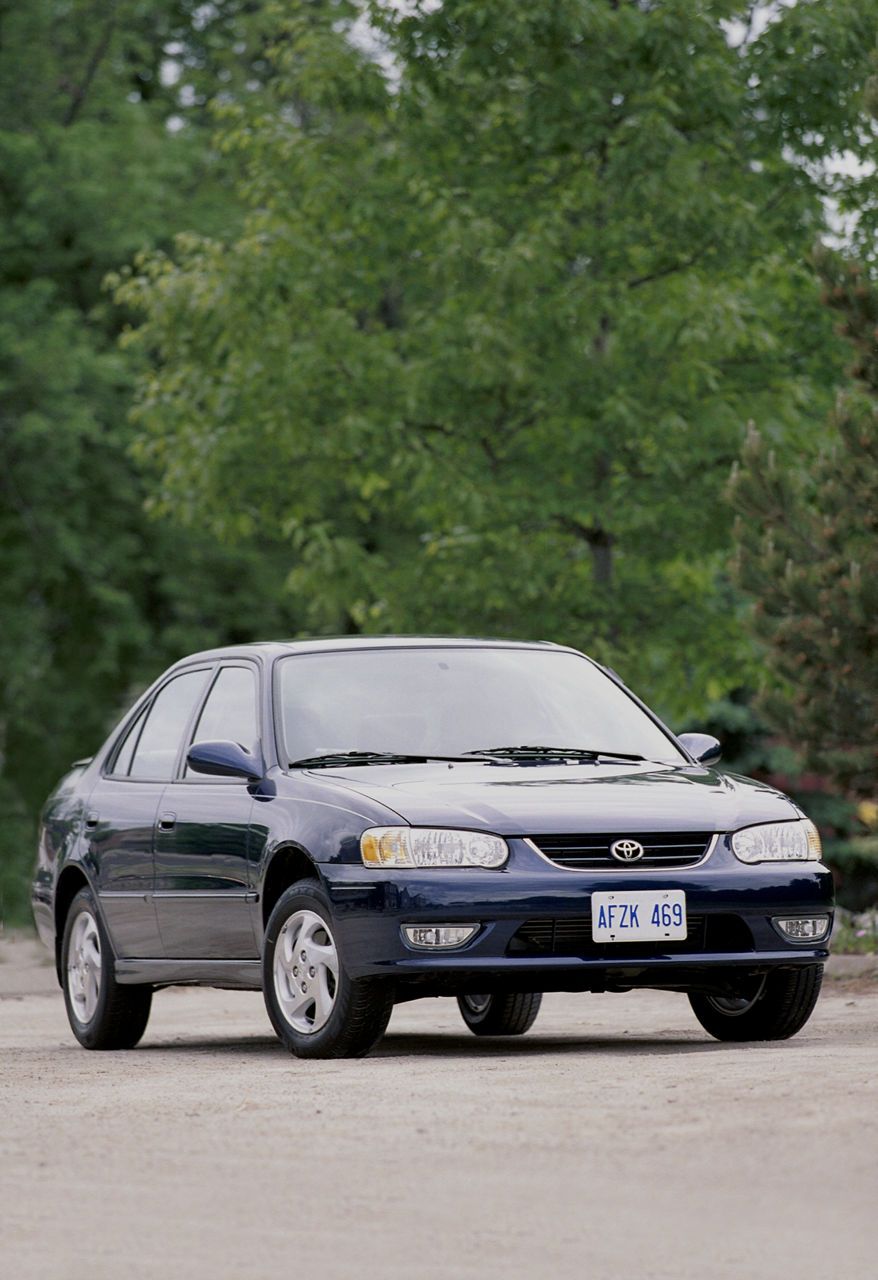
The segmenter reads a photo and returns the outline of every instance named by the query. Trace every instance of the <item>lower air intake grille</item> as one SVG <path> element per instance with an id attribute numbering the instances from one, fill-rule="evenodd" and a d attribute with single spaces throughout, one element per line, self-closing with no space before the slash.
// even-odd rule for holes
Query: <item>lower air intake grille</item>
<path id="1" fill-rule="evenodd" d="M 721 914 L 708 916 L 689 914 L 687 918 L 687 939 L 675 941 L 632 941 L 626 944 L 596 943 L 592 940 L 590 915 L 560 919 L 531 919 L 519 927 L 507 946 L 507 954 L 514 956 L 567 956 L 585 958 L 643 957 L 695 953 L 727 953 L 752 951 L 754 947 L 752 933 L 744 920 L 737 916 Z"/>

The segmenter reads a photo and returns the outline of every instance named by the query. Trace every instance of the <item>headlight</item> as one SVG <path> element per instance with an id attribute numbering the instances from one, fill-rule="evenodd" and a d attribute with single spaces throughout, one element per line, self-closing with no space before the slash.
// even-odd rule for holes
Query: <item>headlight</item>
<path id="1" fill-rule="evenodd" d="M 508 856 L 508 848 L 505 841 L 497 836 L 477 832 L 446 829 L 427 829 L 403 827 L 382 827 L 367 830 L 360 838 L 362 860 L 366 866 L 415 868 L 426 867 L 473 867 L 496 868 L 504 864 Z"/>
<path id="2" fill-rule="evenodd" d="M 807 820 L 801 820 L 752 826 L 735 832 L 731 838 L 732 849 L 740 860 L 749 864 L 773 861 L 815 861 L 820 859 L 822 851 L 819 834 L 814 824 Z"/>

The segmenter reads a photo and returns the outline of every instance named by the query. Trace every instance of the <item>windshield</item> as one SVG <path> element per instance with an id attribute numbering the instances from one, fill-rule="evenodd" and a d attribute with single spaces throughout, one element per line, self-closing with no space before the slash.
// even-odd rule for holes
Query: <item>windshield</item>
<path id="1" fill-rule="evenodd" d="M 587 658 L 561 650 L 438 647 L 349 650 L 291 656 L 278 663 L 278 700 L 284 757 L 288 763 L 335 753 L 369 752 L 421 756 L 458 756 L 466 753 L 524 746 L 615 753 L 675 764 L 685 763 L 685 757 L 636 703 Z"/>

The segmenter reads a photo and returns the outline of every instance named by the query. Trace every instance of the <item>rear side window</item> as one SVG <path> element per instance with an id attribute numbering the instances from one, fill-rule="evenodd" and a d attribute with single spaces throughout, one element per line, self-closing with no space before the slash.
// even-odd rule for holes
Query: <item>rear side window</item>
<path id="1" fill-rule="evenodd" d="M 136 743 L 127 772 L 128 776 L 161 780 L 171 780 L 184 732 L 208 677 L 208 670 L 203 669 L 185 672 L 175 677 L 160 689 L 150 707 Z M 121 771 L 119 765 L 127 754 L 128 742 L 126 738 L 114 773 L 118 775 Z"/>

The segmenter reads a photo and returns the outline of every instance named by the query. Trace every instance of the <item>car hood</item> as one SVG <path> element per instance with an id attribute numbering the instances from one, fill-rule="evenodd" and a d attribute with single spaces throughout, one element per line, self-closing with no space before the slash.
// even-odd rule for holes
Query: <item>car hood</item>
<path id="1" fill-rule="evenodd" d="M 696 766 L 678 768 L 658 765 L 552 765 L 474 764 L 348 767 L 330 773 L 334 784 L 385 806 L 411 825 L 472 828 L 509 836 L 535 834 L 613 831 L 642 832 L 671 829 L 719 833 L 762 821 L 790 820 L 800 812 L 787 797 L 762 783 Z"/>

